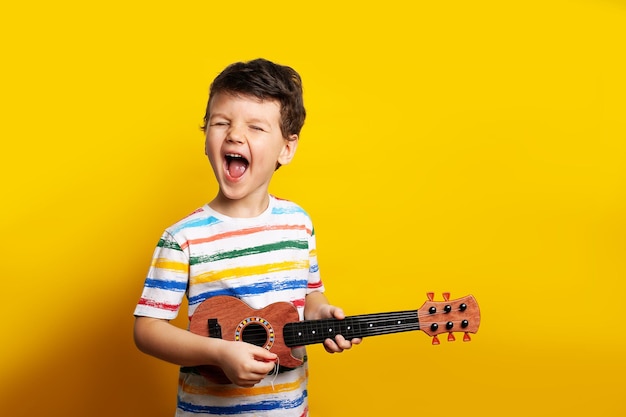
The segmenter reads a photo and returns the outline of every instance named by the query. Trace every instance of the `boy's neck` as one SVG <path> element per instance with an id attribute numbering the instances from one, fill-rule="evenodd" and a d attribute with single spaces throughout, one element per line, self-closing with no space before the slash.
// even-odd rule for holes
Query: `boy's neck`
<path id="1" fill-rule="evenodd" d="M 269 207 L 269 194 L 265 194 L 259 198 L 251 198 L 251 196 L 243 199 L 233 200 L 226 197 L 223 194 L 219 193 L 209 204 L 209 207 L 223 215 L 233 218 L 253 218 L 262 214 Z"/>

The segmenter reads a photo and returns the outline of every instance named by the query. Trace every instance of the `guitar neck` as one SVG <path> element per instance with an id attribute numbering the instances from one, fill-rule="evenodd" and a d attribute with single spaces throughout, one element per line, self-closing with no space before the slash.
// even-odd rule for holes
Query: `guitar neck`
<path id="1" fill-rule="evenodd" d="M 326 319 L 287 323 L 283 329 L 283 334 L 285 345 L 291 347 L 321 343 L 328 338 L 333 338 L 337 335 L 341 335 L 348 340 L 358 338 L 417 330 L 420 330 L 417 310 L 406 311 L 350 316 L 342 320 L 334 319 Z"/>

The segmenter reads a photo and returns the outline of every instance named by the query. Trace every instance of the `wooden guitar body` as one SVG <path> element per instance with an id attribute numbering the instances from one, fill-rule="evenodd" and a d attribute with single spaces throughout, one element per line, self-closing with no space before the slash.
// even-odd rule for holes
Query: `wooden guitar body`
<path id="1" fill-rule="evenodd" d="M 237 298 L 229 296 L 216 296 L 208 299 L 199 305 L 191 318 L 189 330 L 194 333 L 203 336 L 216 337 L 229 341 L 244 341 L 262 347 L 278 355 L 280 367 L 295 368 L 303 365 L 303 359 L 292 356 L 292 349 L 284 344 L 283 330 L 286 323 L 299 321 L 299 316 L 297 310 L 290 302 L 278 302 L 261 309 L 253 309 Z M 196 367 L 199 373 L 217 383 L 230 383 L 219 367 L 205 365 Z"/>

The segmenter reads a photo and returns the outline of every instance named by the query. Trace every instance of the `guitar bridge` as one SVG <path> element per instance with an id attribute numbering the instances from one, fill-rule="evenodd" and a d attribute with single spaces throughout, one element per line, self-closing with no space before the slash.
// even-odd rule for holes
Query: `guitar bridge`
<path id="1" fill-rule="evenodd" d="M 209 319 L 208 320 L 208 333 L 209 337 L 222 339 L 220 338 L 222 338 L 221 326 L 219 324 L 217 319 L 213 318 Z"/>

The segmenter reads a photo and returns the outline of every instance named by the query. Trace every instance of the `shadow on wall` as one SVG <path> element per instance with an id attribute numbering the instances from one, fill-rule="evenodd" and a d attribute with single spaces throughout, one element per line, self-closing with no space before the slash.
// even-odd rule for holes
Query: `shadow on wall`
<path id="1" fill-rule="evenodd" d="M 41 355 L 21 367 L 19 374 L 10 378 L 2 393 L 2 414 L 14 417 L 51 416 L 62 415 L 68 417 L 106 417 L 174 416 L 178 368 L 144 354 L 135 347 L 132 336 L 134 306 L 138 297 L 141 283 L 139 282 L 114 303 L 118 308 L 111 314 L 97 311 L 97 306 L 90 308 L 94 313 L 92 320 L 79 318 L 72 325 L 71 333 L 66 329 L 60 329 L 64 333 L 76 335 L 69 338 L 58 337 L 47 346 L 41 346 Z"/>

